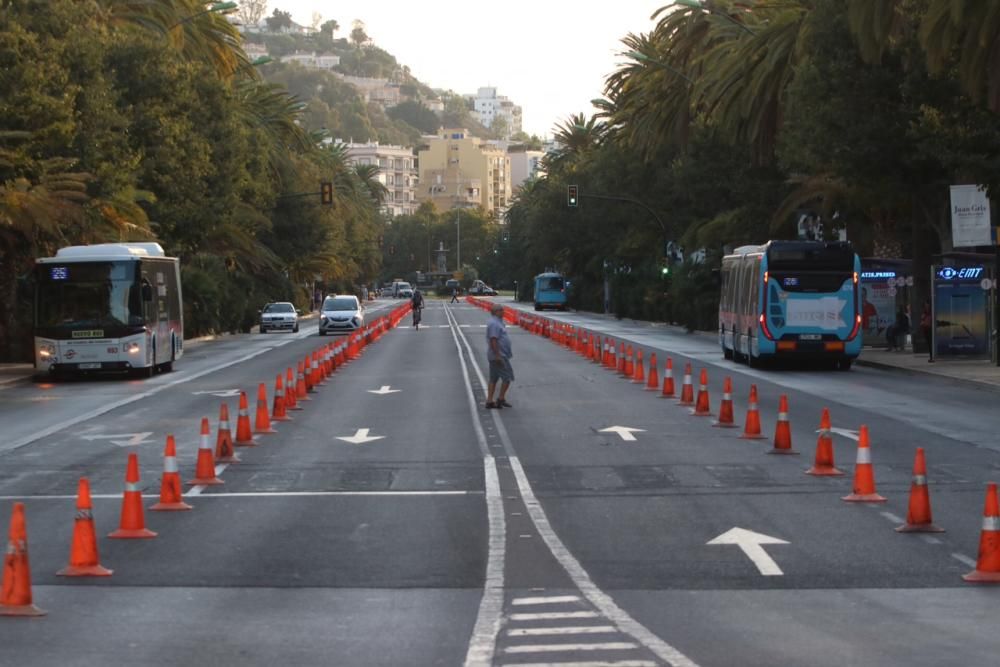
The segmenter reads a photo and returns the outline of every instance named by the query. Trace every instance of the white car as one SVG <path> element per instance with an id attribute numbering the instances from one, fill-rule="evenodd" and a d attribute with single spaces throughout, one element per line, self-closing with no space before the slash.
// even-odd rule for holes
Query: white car
<path id="1" fill-rule="evenodd" d="M 356 296 L 352 295 L 327 296 L 321 307 L 319 326 L 319 335 L 323 336 L 329 333 L 348 333 L 361 328 L 364 324 L 364 312 L 363 307 Z"/>
<path id="2" fill-rule="evenodd" d="M 261 312 L 260 325 L 259 329 L 261 334 L 270 331 L 276 331 L 285 330 L 293 332 L 298 332 L 299 328 L 298 317 L 299 313 L 295 308 L 293 304 L 288 302 L 274 302 L 266 305 Z"/>

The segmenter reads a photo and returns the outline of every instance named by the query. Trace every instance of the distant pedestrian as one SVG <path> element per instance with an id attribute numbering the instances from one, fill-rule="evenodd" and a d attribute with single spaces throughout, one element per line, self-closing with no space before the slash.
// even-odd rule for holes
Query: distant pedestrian
<path id="1" fill-rule="evenodd" d="M 495 302 L 491 307 L 491 317 L 487 327 L 487 357 L 489 364 L 489 378 L 485 408 L 500 409 L 513 406 L 506 401 L 506 395 L 511 382 L 515 379 L 510 360 L 512 356 L 511 342 L 503 320 L 504 305 Z M 500 392 L 495 402 L 494 395 L 498 381 L 500 385 Z"/>
<path id="2" fill-rule="evenodd" d="M 457 288 L 453 288 L 452 291 L 452 297 L 450 303 L 454 303 L 458 302 L 457 296 L 458 292 Z"/>

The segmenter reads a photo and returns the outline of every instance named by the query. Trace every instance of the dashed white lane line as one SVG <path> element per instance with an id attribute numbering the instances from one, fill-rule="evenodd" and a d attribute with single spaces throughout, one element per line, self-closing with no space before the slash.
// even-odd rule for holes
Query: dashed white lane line
<path id="1" fill-rule="evenodd" d="M 905 520 L 898 516 L 890 512 L 886 511 L 883 511 L 879 514 L 888 520 L 893 523 L 900 524 L 905 523 Z"/>
<path id="2" fill-rule="evenodd" d="M 484 491 L 476 490 L 457 490 L 449 491 L 445 490 L 423 491 L 413 491 L 301 491 L 247 492 L 230 492 L 218 491 L 198 496 L 205 499 L 216 498 L 256 497 L 262 498 L 273 497 L 327 497 L 348 496 L 403 497 L 426 496 L 482 496 Z M 69 500 L 76 499 L 75 495 L 6 495 L 0 497 L 2 501 L 51 500 Z M 122 499 L 122 492 L 112 494 L 92 494 L 91 499 Z M 142 498 L 158 498 L 160 494 L 144 493 Z"/>
<path id="3" fill-rule="evenodd" d="M 549 612 L 527 613 L 514 613 L 509 615 L 510 621 L 527 621 L 550 620 L 580 619 L 585 618 L 599 618 L 599 613 L 592 611 L 575 611 L 573 612 Z"/>
<path id="4" fill-rule="evenodd" d="M 922 540 L 929 544 L 935 545 L 939 545 L 943 543 L 940 539 L 929 535 L 920 535 Z"/>
<path id="5" fill-rule="evenodd" d="M 656 662 L 645 660 L 625 660 L 621 661 L 582 661 L 551 663 L 553 662 L 539 663 L 505 663 L 500 667 L 658 667 Z"/>
<path id="6" fill-rule="evenodd" d="M 613 626 L 609 625 L 595 625 L 593 626 L 542 627 L 540 628 L 514 628 L 507 630 L 507 635 L 512 637 L 531 636 L 552 636 L 582 634 L 593 634 L 616 633 L 617 629 Z"/>
<path id="7" fill-rule="evenodd" d="M 970 567 L 975 568 L 977 567 L 977 562 L 971 558 L 963 554 L 959 553 L 952 553 L 951 557 L 960 562 Z"/>
<path id="8" fill-rule="evenodd" d="M 517 606 L 534 605 L 555 604 L 577 602 L 580 600 L 579 596 L 573 595 L 566 595 L 564 596 L 540 596 L 534 597 L 516 598 L 512 600 L 512 605 Z"/>
<path id="9" fill-rule="evenodd" d="M 639 648 L 638 644 L 631 642 L 601 642 L 603 643 L 551 644 L 541 644 L 514 646 L 507 647 L 503 649 L 505 653 L 512 654 L 559 652 L 602 651 L 633 650 Z"/>

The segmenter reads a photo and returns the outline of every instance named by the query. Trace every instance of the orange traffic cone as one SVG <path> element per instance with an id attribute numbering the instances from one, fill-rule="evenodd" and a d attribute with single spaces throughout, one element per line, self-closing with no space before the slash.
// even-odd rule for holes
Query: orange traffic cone
<path id="1" fill-rule="evenodd" d="M 771 454 L 792 455 L 797 455 L 800 453 L 792 449 L 790 426 L 788 414 L 788 401 L 786 395 L 781 395 L 779 401 L 779 407 L 777 421 L 772 449 L 767 453 Z"/>
<path id="2" fill-rule="evenodd" d="M 695 416 L 711 416 L 710 407 L 710 401 L 709 392 L 707 386 L 708 379 L 707 374 L 707 370 L 703 368 L 700 372 L 699 387 L 695 407 L 691 414 Z"/>
<path id="3" fill-rule="evenodd" d="M 675 397 L 675 388 L 673 374 L 673 367 L 672 358 L 668 357 L 666 363 L 664 374 L 661 397 L 664 398 L 671 398 Z"/>
<path id="4" fill-rule="evenodd" d="M 92 506 L 89 482 L 86 477 L 79 479 L 76 506 L 76 514 L 68 566 L 55 573 L 59 576 L 110 576 L 112 571 L 100 565 L 96 535 L 92 513 Z"/>
<path id="5" fill-rule="evenodd" d="M 220 405 L 220 412 L 215 451 L 214 458 L 217 463 L 236 463 L 241 460 L 236 454 L 230 428 L 228 406 L 225 402 Z"/>
<path id="6" fill-rule="evenodd" d="M 301 410 L 302 408 L 297 405 L 296 394 L 295 374 L 292 368 L 288 367 L 286 371 L 286 383 L 285 404 L 286 410 Z"/>
<path id="7" fill-rule="evenodd" d="M 311 357 L 307 354 L 304 358 L 303 362 L 305 385 L 307 393 L 313 393 L 315 390 L 315 377 L 313 371 Z"/>
<path id="8" fill-rule="evenodd" d="M 694 396 L 692 380 L 692 371 L 691 364 L 687 363 L 685 366 L 682 385 L 681 396 L 678 404 L 684 406 L 694 406 Z"/>
<path id="9" fill-rule="evenodd" d="M 159 511 L 178 511 L 191 510 L 192 506 L 182 501 L 181 482 L 176 457 L 176 447 L 173 435 L 167 435 L 164 456 L 164 463 L 161 484 L 159 502 L 151 507 L 150 510 Z"/>
<path id="10" fill-rule="evenodd" d="M 852 502 L 886 502 L 886 498 L 876 493 L 868 430 L 867 425 L 862 425 L 859 430 L 857 454 L 853 486 L 853 493 L 841 499 Z"/>
<path id="11" fill-rule="evenodd" d="M 297 402 L 307 401 L 311 400 L 307 393 L 307 387 L 304 362 L 299 361 L 297 365 L 296 399 Z"/>
<path id="12" fill-rule="evenodd" d="M 977 561 L 975 570 L 963 576 L 964 580 L 977 583 L 1000 583 L 1000 504 L 998 500 L 997 483 L 988 483 Z"/>
<path id="13" fill-rule="evenodd" d="M 266 387 L 264 383 L 259 383 L 258 390 L 254 432 L 258 434 L 272 434 L 276 433 L 271 424 L 268 408 L 267 401 Z"/>
<path id="14" fill-rule="evenodd" d="M 626 378 L 631 378 L 634 374 L 634 355 L 632 346 L 628 345 L 626 348 L 626 358 L 623 375 Z"/>
<path id="15" fill-rule="evenodd" d="M 729 428 L 735 428 L 733 403 L 732 398 L 732 382 L 729 376 L 724 378 L 722 399 L 719 410 L 719 418 L 713 425 L 714 427 Z"/>
<path id="16" fill-rule="evenodd" d="M 649 367 L 648 378 L 645 389 L 648 391 L 656 391 L 660 389 L 659 382 L 657 358 L 655 352 L 651 353 Z"/>
<path id="17" fill-rule="evenodd" d="M 142 502 L 142 493 L 139 485 L 140 481 L 138 459 L 137 454 L 133 452 L 128 455 L 126 479 L 119 528 L 107 536 L 111 538 L 127 539 L 156 537 L 157 533 L 145 528 L 144 513 Z"/>
<path id="18" fill-rule="evenodd" d="M 27 545 L 27 536 L 23 502 L 14 502 L 9 531 L 8 543 L 5 555 L 2 583 L 0 587 L 0 616 L 42 616 L 48 613 L 33 605 L 30 568 Z"/>
<path id="19" fill-rule="evenodd" d="M 210 434 L 209 425 L 209 420 L 202 417 L 200 441 L 196 465 L 195 478 L 189 481 L 188 485 L 220 485 L 225 483 L 215 475 L 215 462 L 212 448 L 209 441 Z"/>
<path id="20" fill-rule="evenodd" d="M 604 362 L 604 366 L 609 369 L 613 370 L 617 365 L 614 355 L 615 350 L 613 341 L 607 338 L 605 339 Z"/>
<path id="21" fill-rule="evenodd" d="M 766 439 L 762 433 L 758 405 L 758 398 L 757 389 L 755 384 L 751 384 L 747 412 L 745 422 L 744 432 L 740 437 L 743 439 Z"/>
<path id="22" fill-rule="evenodd" d="M 634 367 L 634 372 L 632 376 L 632 382 L 638 384 L 645 384 L 646 379 L 645 376 L 645 370 L 643 358 L 643 353 L 641 349 L 636 350 L 636 359 Z"/>
<path id="23" fill-rule="evenodd" d="M 277 421 L 289 421 L 291 418 L 286 414 L 283 384 L 281 373 L 278 373 L 276 377 L 272 413 L 272 420 Z"/>
<path id="24" fill-rule="evenodd" d="M 248 410 L 248 401 L 245 391 L 240 392 L 239 408 L 235 446 L 255 446 Z"/>
<path id="25" fill-rule="evenodd" d="M 617 373 L 624 375 L 626 372 L 626 359 L 625 352 L 626 348 L 623 342 L 619 342 L 617 353 Z"/>
<path id="26" fill-rule="evenodd" d="M 814 464 L 805 474 L 819 476 L 843 476 L 844 472 L 836 468 L 834 464 L 834 450 L 831 432 L 831 420 L 828 408 L 823 408 L 815 455 Z"/>
<path id="27" fill-rule="evenodd" d="M 944 530 L 933 523 L 930 501 L 924 452 L 924 448 L 918 447 L 916 451 L 909 502 L 908 512 L 905 524 L 896 528 L 896 532 L 944 532 Z"/>

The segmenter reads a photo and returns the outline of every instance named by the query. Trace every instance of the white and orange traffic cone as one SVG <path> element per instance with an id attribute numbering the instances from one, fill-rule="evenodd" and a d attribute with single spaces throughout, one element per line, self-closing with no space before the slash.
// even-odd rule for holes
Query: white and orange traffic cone
<path id="1" fill-rule="evenodd" d="M 661 398 L 675 398 L 675 385 L 673 375 L 673 365 L 672 358 L 668 356 L 666 363 L 664 374 L 661 396 Z"/>
<path id="2" fill-rule="evenodd" d="M 692 368 L 689 362 L 685 366 L 682 384 L 681 395 L 678 404 L 682 406 L 694 406 L 694 393 L 692 379 Z"/>
<path id="3" fill-rule="evenodd" d="M 927 471 L 924 450 L 921 446 L 916 449 L 906 523 L 896 528 L 896 532 L 944 532 L 944 529 L 937 526 L 933 522 L 927 478 Z"/>
<path id="4" fill-rule="evenodd" d="M 11 616 L 34 617 L 43 616 L 47 613 L 33 604 L 33 599 L 27 541 L 26 521 L 24 514 L 24 504 L 16 501 L 13 506 L 5 555 L 2 582 L 0 586 L 0 616 Z"/>
<path id="5" fill-rule="evenodd" d="M 755 384 L 751 384 L 750 388 L 747 413 L 745 421 L 744 432 L 740 437 L 743 439 L 766 439 L 762 432 L 758 403 L 758 396 L 757 389 Z"/>
<path id="6" fill-rule="evenodd" d="M 792 449 L 791 432 L 789 419 L 788 400 L 786 395 L 781 395 L 779 399 L 779 406 L 776 426 L 772 449 L 767 453 L 781 455 L 797 455 L 800 453 Z"/>
<path id="7" fill-rule="evenodd" d="M 700 372 L 699 384 L 699 388 L 694 408 L 691 414 L 695 416 L 711 416 L 709 391 L 707 387 L 708 379 L 707 370 L 702 368 Z"/>
<path id="8" fill-rule="evenodd" d="M 963 576 L 964 581 L 976 583 L 1000 583 L 1000 503 L 998 503 L 998 492 L 996 483 L 988 483 L 976 566 L 973 571 Z"/>
<path id="9" fill-rule="evenodd" d="M 188 482 L 189 485 L 219 485 L 225 483 L 216 476 L 214 454 L 209 440 L 210 436 L 209 420 L 202 417 L 200 439 L 196 464 L 195 478 Z"/>
<path id="10" fill-rule="evenodd" d="M 286 382 L 285 387 L 286 391 L 285 398 L 285 405 L 287 410 L 301 410 L 302 408 L 297 405 L 296 392 L 297 394 L 294 370 L 289 366 L 286 371 Z"/>
<path id="11" fill-rule="evenodd" d="M 274 421 L 289 421 L 292 419 L 286 414 L 285 395 L 281 373 L 279 372 L 276 377 L 272 411 L 271 419 Z"/>
<path id="12" fill-rule="evenodd" d="M 719 418 L 713 425 L 714 427 L 727 428 L 736 428 L 734 421 L 734 412 L 732 394 L 732 379 L 728 376 L 724 378 L 722 397 L 719 410 Z"/>
<path id="13" fill-rule="evenodd" d="M 652 351 L 650 358 L 648 377 L 645 388 L 648 391 L 657 391 L 660 389 L 659 382 L 657 358 L 656 353 Z"/>
<path id="14" fill-rule="evenodd" d="M 150 511 L 184 511 L 194 509 L 182 500 L 181 481 L 176 456 L 176 446 L 174 436 L 167 434 L 164 455 L 163 471 L 161 479 L 159 502 L 150 507 Z"/>
<path id="15" fill-rule="evenodd" d="M 245 391 L 240 391 L 239 406 L 236 437 L 235 445 L 239 447 L 249 447 L 257 445 L 253 439 L 253 434 L 249 415 L 248 400 Z"/>
<path id="16" fill-rule="evenodd" d="M 76 513 L 68 566 L 56 572 L 57 576 L 110 576 L 113 571 L 100 565 L 95 527 L 92 512 L 92 505 L 89 482 L 86 477 L 79 479 L 76 503 Z"/>
<path id="17" fill-rule="evenodd" d="M 266 389 L 265 383 L 259 383 L 258 388 L 254 432 L 258 434 L 272 434 L 276 433 L 272 426 L 270 419 Z"/>
<path id="18" fill-rule="evenodd" d="M 829 409 L 824 407 L 821 416 L 821 420 L 818 431 L 818 436 L 814 464 L 810 469 L 806 470 L 806 474 L 817 476 L 841 476 L 845 473 L 834 466 L 834 452 L 831 421 Z"/>
<path id="19" fill-rule="evenodd" d="M 636 357 L 634 367 L 634 372 L 632 376 L 632 382 L 638 384 L 645 384 L 645 370 L 644 366 L 643 353 L 641 349 L 636 349 Z"/>
<path id="20" fill-rule="evenodd" d="M 853 491 L 850 495 L 843 497 L 842 500 L 850 502 L 886 502 L 886 499 L 876 492 L 868 429 L 866 425 L 862 425 L 859 429 L 856 463 L 854 474 Z"/>
<path id="21" fill-rule="evenodd" d="M 156 537 L 157 533 L 146 528 L 145 524 L 137 454 L 133 452 L 128 455 L 125 490 L 123 497 L 119 528 L 107 536 L 111 538 L 122 539 L 139 539 Z"/>
<path id="22" fill-rule="evenodd" d="M 214 458 L 217 463 L 238 463 L 240 459 L 235 451 L 229 420 L 229 412 L 227 403 L 220 404 L 220 412 L 215 451 Z"/>

